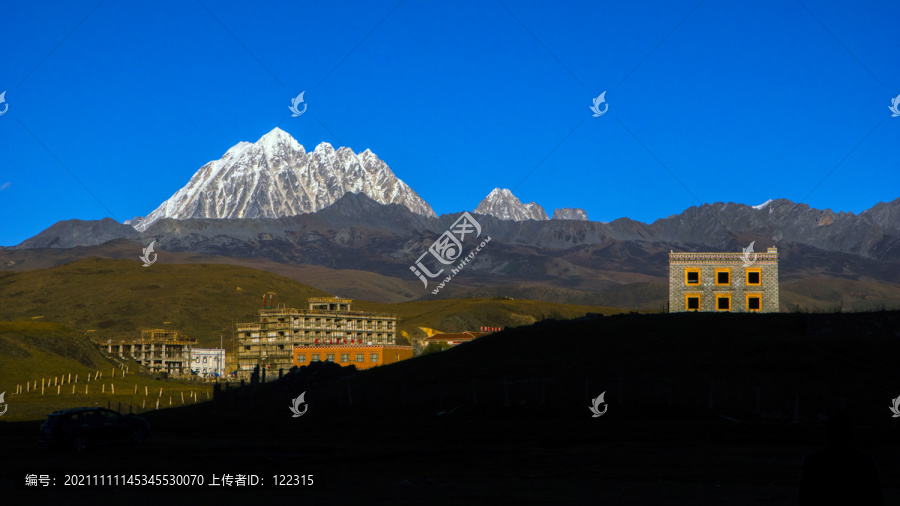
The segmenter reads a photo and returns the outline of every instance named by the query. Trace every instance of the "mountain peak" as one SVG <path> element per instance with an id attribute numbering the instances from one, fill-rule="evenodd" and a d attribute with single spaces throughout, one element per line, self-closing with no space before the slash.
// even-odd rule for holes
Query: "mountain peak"
<path id="1" fill-rule="evenodd" d="M 559 209 L 555 209 L 552 219 L 555 220 L 570 220 L 589 221 L 585 210 L 578 208 L 563 208 Z"/>
<path id="2" fill-rule="evenodd" d="M 524 204 L 508 189 L 502 189 L 498 187 L 491 191 L 488 195 L 478 206 L 475 210 L 477 214 L 490 215 L 503 220 L 523 221 L 528 220 L 549 220 L 548 216 L 542 207 L 534 202 Z"/>
<path id="3" fill-rule="evenodd" d="M 390 170 L 387 164 L 369 151 L 359 156 L 349 148 L 339 148 L 337 154 L 329 142 L 321 142 L 311 155 L 288 133 L 276 127 L 254 143 L 240 142 L 228 150 L 221 159 L 209 162 L 198 170 L 189 182 L 144 219 L 133 222 L 132 226 L 142 232 L 162 218 L 186 219 L 193 218 L 276 218 L 314 212 L 329 206 L 348 192 L 362 193 L 380 204 L 401 204 L 412 212 L 431 217 L 436 216 L 432 208 Z"/>

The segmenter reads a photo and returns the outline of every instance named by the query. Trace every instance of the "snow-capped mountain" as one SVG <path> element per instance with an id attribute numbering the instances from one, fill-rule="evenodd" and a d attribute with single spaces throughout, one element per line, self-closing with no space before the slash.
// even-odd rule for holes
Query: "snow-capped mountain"
<path id="1" fill-rule="evenodd" d="M 589 221 L 585 210 L 578 208 L 564 208 L 560 209 L 555 209 L 552 218 L 554 220 L 570 220 Z"/>
<path id="2" fill-rule="evenodd" d="M 136 218 L 127 223 L 142 232 L 162 218 L 186 219 L 193 218 L 275 218 L 319 211 L 329 206 L 348 192 L 361 193 L 382 204 L 401 204 L 414 213 L 430 217 L 436 216 L 431 207 L 392 172 L 388 165 L 368 149 L 358 154 L 345 146 L 336 150 L 328 143 L 322 143 L 309 153 L 289 134 L 276 127 L 255 143 L 241 142 L 229 149 L 221 159 L 209 162 L 198 170 L 187 184 L 145 218 Z"/>
<path id="3" fill-rule="evenodd" d="M 503 220 L 512 220 L 516 221 L 535 220 L 541 221 L 550 219 L 542 207 L 534 202 L 524 204 L 507 189 L 495 188 L 478 206 L 474 212 L 485 215 L 490 215 Z"/>

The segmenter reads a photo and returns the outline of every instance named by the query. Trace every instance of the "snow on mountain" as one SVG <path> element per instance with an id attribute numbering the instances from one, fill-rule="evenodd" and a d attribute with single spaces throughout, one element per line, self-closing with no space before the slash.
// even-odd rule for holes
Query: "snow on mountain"
<path id="1" fill-rule="evenodd" d="M 314 212 L 328 207 L 347 192 L 361 193 L 382 204 L 400 204 L 415 213 L 431 217 L 436 216 L 432 208 L 392 172 L 388 165 L 368 149 L 358 155 L 345 146 L 336 150 L 328 143 L 321 143 L 310 153 L 289 134 L 276 127 L 255 143 L 241 142 L 229 149 L 219 160 L 211 161 L 199 169 L 186 185 L 144 218 L 136 218 L 129 223 L 141 233 L 162 218 L 275 218 Z"/>
<path id="2" fill-rule="evenodd" d="M 495 188 L 478 206 L 475 210 L 476 214 L 490 215 L 503 220 L 525 221 L 526 220 L 549 220 L 548 216 L 543 208 L 534 202 L 524 204 L 507 189 Z"/>
<path id="3" fill-rule="evenodd" d="M 751 207 L 758 210 L 762 210 L 764 208 L 769 204 L 773 202 L 773 201 L 774 200 L 770 199 L 759 205 L 753 206 Z"/>
<path id="4" fill-rule="evenodd" d="M 555 220 L 570 220 L 589 221 L 586 213 L 583 209 L 577 208 L 563 208 L 561 209 L 555 209 L 552 219 Z"/>

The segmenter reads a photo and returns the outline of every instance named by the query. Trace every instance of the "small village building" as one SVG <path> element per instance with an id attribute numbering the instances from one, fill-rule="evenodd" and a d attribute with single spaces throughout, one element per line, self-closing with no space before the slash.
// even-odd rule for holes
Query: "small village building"
<path id="1" fill-rule="evenodd" d="M 482 331 L 466 331 L 458 333 L 437 333 L 425 339 L 426 346 L 431 343 L 441 343 L 453 346 L 466 342 L 468 342 L 480 337 L 493 333 L 495 329 L 500 331 L 500 327 L 482 327 Z M 485 329 L 492 329 L 490 330 L 483 330 Z"/>
<path id="2" fill-rule="evenodd" d="M 333 362 L 343 366 L 353 365 L 358 369 L 366 369 L 377 366 L 399 362 L 413 357 L 413 346 L 393 345 L 342 344 L 338 345 L 298 346 L 293 349 L 293 365 L 300 367 L 316 362 Z"/>
<path id="3" fill-rule="evenodd" d="M 769 247 L 765 253 L 709 252 L 669 252 L 669 312 L 765 312 L 776 312 L 780 310 L 779 295 L 778 253 L 776 247 Z"/>
<path id="4" fill-rule="evenodd" d="M 218 348 L 213 349 L 205 348 L 193 348 L 191 352 L 191 363 L 190 368 L 193 373 L 204 378 L 217 378 L 225 375 L 225 369 L 226 365 L 225 358 L 225 350 Z"/>

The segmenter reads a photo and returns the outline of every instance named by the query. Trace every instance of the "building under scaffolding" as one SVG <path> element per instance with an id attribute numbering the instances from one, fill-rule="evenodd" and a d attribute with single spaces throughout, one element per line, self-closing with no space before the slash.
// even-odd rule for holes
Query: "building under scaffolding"
<path id="1" fill-rule="evenodd" d="M 192 350 L 196 344 L 196 339 L 189 338 L 176 330 L 158 329 L 142 330 L 140 339 L 115 341 L 109 340 L 105 345 L 107 354 L 121 358 L 134 360 L 147 369 L 154 372 L 165 372 L 171 375 L 190 374 L 191 354 Z"/>
<path id="2" fill-rule="evenodd" d="M 373 313 L 351 310 L 352 299 L 333 297 L 317 297 L 308 299 L 308 309 L 272 308 L 272 291 L 263 299 L 263 307 L 259 311 L 259 322 L 237 324 L 235 334 L 236 341 L 237 375 L 242 378 L 248 378 L 257 365 L 274 373 L 282 368 L 286 373 L 294 364 L 294 347 L 345 344 L 396 345 L 397 319 L 395 315 Z"/>

